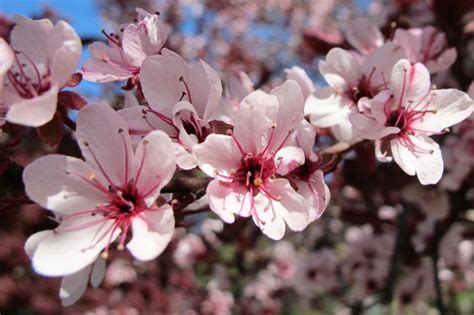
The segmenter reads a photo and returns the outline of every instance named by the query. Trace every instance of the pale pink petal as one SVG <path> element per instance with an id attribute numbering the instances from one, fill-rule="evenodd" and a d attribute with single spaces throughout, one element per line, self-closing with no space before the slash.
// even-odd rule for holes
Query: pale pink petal
<path id="1" fill-rule="evenodd" d="M 320 73 L 321 73 L 326 81 L 331 87 L 346 90 L 350 89 L 355 86 L 358 86 L 358 81 L 361 75 L 360 65 L 350 52 L 347 51 L 340 48 L 332 48 L 326 56 L 325 60 L 320 61 L 319 66 Z"/>
<path id="2" fill-rule="evenodd" d="M 377 48 L 368 56 L 361 70 L 367 81 L 368 86 L 374 90 L 387 89 L 388 87 L 388 80 L 390 80 L 392 72 L 394 66 L 399 60 L 407 57 L 406 51 L 398 44 L 392 42 L 388 42 Z"/>
<path id="3" fill-rule="evenodd" d="M 69 80 L 70 75 L 74 73 L 79 63 L 82 51 L 82 46 L 81 39 L 72 27 L 67 23 L 63 21 L 59 21 L 54 27 L 52 31 L 50 32 L 48 40 L 48 54 L 51 65 L 51 75 L 53 84 L 57 84 L 61 87 Z"/>
<path id="4" fill-rule="evenodd" d="M 373 118 L 363 114 L 357 112 L 353 112 L 348 116 L 351 122 L 357 131 L 360 136 L 366 139 L 374 140 L 383 138 L 391 134 L 396 134 L 400 132 L 400 129 L 396 127 L 386 127 L 385 125 L 378 122 Z"/>
<path id="5" fill-rule="evenodd" d="M 148 206 L 151 206 L 159 195 L 161 188 L 171 180 L 176 168 L 174 146 L 170 138 L 162 131 L 153 131 L 146 136 L 137 146 L 135 154 L 135 169 L 136 173 L 134 177 L 136 187 Z"/>
<path id="6" fill-rule="evenodd" d="M 315 87 L 312 81 L 309 77 L 304 69 L 297 66 L 294 66 L 289 69 L 287 69 L 284 71 L 288 80 L 293 80 L 297 82 L 301 89 L 303 94 L 304 99 L 305 99 L 315 91 Z"/>
<path id="7" fill-rule="evenodd" d="M 154 259 L 160 255 L 164 251 L 171 239 L 174 231 L 175 223 L 173 211 L 170 205 L 166 205 L 156 209 L 143 212 L 132 220 L 132 231 L 133 235 L 131 241 L 126 246 L 127 248 L 136 259 L 140 261 L 149 261 Z"/>
<path id="8" fill-rule="evenodd" d="M 328 204 L 330 200 L 330 192 L 328 187 L 324 181 L 324 175 L 322 171 L 319 170 L 310 175 L 309 180 L 305 182 L 299 181 L 297 185 L 298 185 L 298 193 L 302 195 L 305 199 L 310 207 L 309 216 L 309 221 L 311 222 L 317 219 L 322 215 Z"/>
<path id="9" fill-rule="evenodd" d="M 350 106 L 354 102 L 347 97 L 339 95 L 332 87 L 325 88 L 316 90 L 314 94 L 308 97 L 305 104 L 305 115 L 310 115 L 310 120 L 313 125 L 322 128 L 327 128 L 336 125 L 346 116 L 350 113 Z"/>
<path id="10" fill-rule="evenodd" d="M 425 151 L 427 153 L 416 153 L 416 160 L 414 165 L 418 179 L 419 179 L 421 184 L 425 185 L 432 184 L 436 184 L 441 178 L 443 173 L 444 165 L 440 149 L 438 144 L 429 137 L 420 137 L 410 136 L 410 140 L 417 149 Z"/>
<path id="11" fill-rule="evenodd" d="M 133 155 L 130 137 L 128 133 L 128 128 L 124 120 L 110 106 L 103 104 L 86 106 L 79 113 L 77 121 L 77 139 L 83 155 L 88 163 L 94 166 L 103 176 L 109 180 L 109 184 L 124 188 L 132 178 L 134 166 L 133 163 Z"/>
<path id="12" fill-rule="evenodd" d="M 173 125 L 179 129 L 179 141 L 187 150 L 191 151 L 193 146 L 199 142 L 198 137 L 193 133 L 188 133 L 183 122 L 183 121 L 189 121 L 193 119 L 193 115 L 198 128 L 202 128 L 203 122 L 199 119 L 199 115 L 193 105 L 187 101 L 181 101 L 176 103 L 173 109 L 172 115 L 173 119 Z"/>
<path id="13" fill-rule="evenodd" d="M 265 235 L 275 240 L 279 240 L 284 236 L 285 230 L 285 222 L 292 231 L 302 231 L 309 223 L 309 209 L 304 197 L 297 193 L 286 179 L 281 178 L 273 180 L 265 187 L 277 200 L 270 199 L 262 194 L 255 196 L 255 207 L 258 215 L 253 214 L 253 219 Z"/>
<path id="14" fill-rule="evenodd" d="M 88 59 L 82 66 L 81 70 L 84 80 L 100 83 L 104 83 L 116 81 L 121 81 L 129 78 L 132 74 L 131 72 L 119 70 L 113 67 L 106 62 L 100 60 L 94 59 Z"/>
<path id="15" fill-rule="evenodd" d="M 167 36 L 167 26 L 160 20 L 158 15 L 149 13 L 144 10 L 137 8 L 139 22 L 129 24 L 124 30 L 122 44 L 127 61 L 132 65 L 140 67 L 146 56 L 158 54 L 165 43 Z"/>
<path id="16" fill-rule="evenodd" d="M 346 38 L 350 45 L 360 52 L 366 55 L 370 53 L 378 47 L 384 44 L 384 39 L 383 35 L 377 26 L 372 23 L 366 18 L 359 17 L 350 22 L 344 29 Z"/>
<path id="17" fill-rule="evenodd" d="M 473 99 L 474 99 L 474 81 L 472 82 L 471 83 L 468 88 L 468 91 L 467 92 L 470 98 Z"/>
<path id="18" fill-rule="evenodd" d="M 38 127 L 44 125 L 52 119 L 56 111 L 58 94 L 58 86 L 54 85 L 45 93 L 39 96 L 28 99 L 24 99 L 10 106 L 6 116 L 6 120 L 12 123 L 33 127 Z"/>
<path id="19" fill-rule="evenodd" d="M 46 66 L 48 59 L 48 37 L 53 28 L 53 24 L 48 19 L 35 20 L 25 17 L 17 15 L 15 19 L 16 24 L 11 34 L 11 44 L 14 50 L 20 51 L 29 58 L 37 65 L 41 65 Z"/>
<path id="20" fill-rule="evenodd" d="M 389 86 L 391 91 L 394 93 L 395 102 L 404 106 L 410 103 L 414 106 L 424 100 L 429 94 L 431 87 L 430 75 L 424 64 L 418 63 L 413 65 L 406 59 L 402 59 L 395 64 L 392 72 Z"/>
<path id="21" fill-rule="evenodd" d="M 241 104 L 241 107 L 236 114 L 234 130 L 234 136 L 239 142 L 245 152 L 256 154 L 267 144 L 268 140 L 264 139 L 264 136 L 269 136 L 270 128 L 275 122 L 276 124 L 279 103 L 277 97 L 270 95 L 259 90 L 252 93 L 245 97 Z"/>
<path id="22" fill-rule="evenodd" d="M 98 257 L 98 258 L 92 266 L 92 271 L 90 277 L 90 281 L 91 285 L 95 288 L 99 287 L 103 280 L 105 275 L 106 267 L 106 260 L 101 257 Z"/>
<path id="23" fill-rule="evenodd" d="M 316 154 L 313 151 L 315 141 L 316 133 L 313 126 L 304 119 L 298 127 L 296 140 L 298 145 L 304 152 L 305 157 L 313 161 L 315 161 L 317 158 Z"/>
<path id="24" fill-rule="evenodd" d="M 29 237 L 26 242 L 24 248 L 26 253 L 30 259 L 32 258 L 39 244 L 44 238 L 55 232 L 52 230 L 44 230 L 46 231 L 41 231 L 34 234 Z"/>
<path id="25" fill-rule="evenodd" d="M 85 224 L 92 224 L 91 226 L 70 231 L 53 233 L 44 238 L 39 244 L 33 256 L 33 266 L 36 272 L 45 276 L 60 276 L 69 275 L 77 272 L 94 262 L 105 247 L 109 240 L 113 241 L 121 230 L 116 229 L 113 235 L 111 235 L 112 231 L 113 220 L 105 220 L 104 222 L 93 224 L 95 217 L 89 216 L 85 218 L 65 221 L 59 225 L 58 230 L 72 228 Z"/>
<path id="26" fill-rule="evenodd" d="M 253 213 L 252 217 L 255 224 L 261 229 L 262 233 L 268 237 L 273 240 L 280 240 L 284 237 L 286 229 L 286 225 L 283 216 L 281 212 L 282 211 L 281 206 L 278 202 L 271 200 L 264 196 L 260 194 L 255 197 L 255 206 L 257 214 Z"/>
<path id="27" fill-rule="evenodd" d="M 13 51 L 8 44 L 3 38 L 0 38 L 0 51 L 2 52 L 0 55 L 0 80 L 3 75 L 7 72 L 14 63 L 15 61 L 15 56 Z M 3 85 L 0 85 L 0 90 L 2 86 Z"/>
<path id="28" fill-rule="evenodd" d="M 451 48 L 444 51 L 437 59 L 426 61 L 426 66 L 430 72 L 432 74 L 448 70 L 454 63 L 457 57 L 457 53 L 456 48 Z"/>
<path id="29" fill-rule="evenodd" d="M 30 199 L 47 209 L 55 211 L 61 214 L 71 214 L 77 211 L 89 210 L 93 210 L 98 204 L 108 202 L 106 195 L 93 186 L 90 178 L 103 185 L 105 181 L 99 173 L 82 160 L 76 158 L 59 155 L 48 155 L 33 162 L 26 167 L 23 173 L 23 180 L 26 192 Z"/>
<path id="30" fill-rule="evenodd" d="M 189 170 L 194 168 L 198 166 L 198 164 L 199 164 L 197 160 L 193 155 L 193 154 L 186 150 L 182 145 L 178 143 L 174 143 L 175 149 L 175 157 L 176 163 L 181 169 L 185 170 Z"/>
<path id="31" fill-rule="evenodd" d="M 295 129 L 300 124 L 304 117 L 304 111 L 305 101 L 301 89 L 296 81 L 292 80 L 288 80 L 271 91 L 270 94 L 276 96 L 279 103 L 279 107 L 274 137 L 274 145 L 281 146 L 284 140 L 288 136 L 288 132 Z"/>
<path id="32" fill-rule="evenodd" d="M 346 114 L 341 116 L 340 116 L 338 124 L 331 127 L 331 132 L 333 133 L 334 137 L 340 141 L 342 141 L 350 143 L 354 143 L 360 140 L 360 136 L 357 133 L 352 123 L 350 122 L 349 117 L 350 112 Z"/>
<path id="33" fill-rule="evenodd" d="M 288 146 L 279 150 L 275 155 L 274 162 L 277 169 L 277 173 L 284 176 L 298 167 L 304 164 L 305 160 L 305 156 L 304 152 L 301 148 L 294 146 Z"/>
<path id="34" fill-rule="evenodd" d="M 61 282 L 61 285 L 59 295 L 63 306 L 69 306 L 77 302 L 84 293 L 86 291 L 90 273 L 93 266 L 89 265 L 81 270 L 73 274 L 64 276 Z"/>
<path id="35" fill-rule="evenodd" d="M 238 72 L 237 74 L 232 74 L 229 78 L 227 84 L 226 94 L 228 97 L 235 98 L 241 100 L 247 95 L 254 91 L 254 86 L 252 81 L 246 73 L 242 72 Z"/>
<path id="36" fill-rule="evenodd" d="M 225 223 L 233 223 L 235 219 L 234 213 L 244 217 L 249 217 L 251 210 L 251 199 L 252 197 L 245 186 L 222 182 L 217 180 L 212 180 L 207 188 L 206 193 L 209 199 L 209 205 L 212 211 L 216 213 Z"/>
<path id="37" fill-rule="evenodd" d="M 185 84 L 179 80 L 187 73 L 187 64 L 179 55 L 167 49 L 163 49 L 161 55 L 156 55 L 148 57 L 144 62 L 140 74 L 140 79 L 144 95 L 148 102 L 154 109 L 170 118 L 173 107 L 183 96 L 183 92 L 187 93 Z"/>
<path id="38" fill-rule="evenodd" d="M 400 139 L 394 139 L 390 141 L 391 147 L 391 152 L 394 160 L 400 167 L 403 171 L 409 175 L 413 176 L 416 172 L 416 167 L 415 165 L 416 161 L 416 157 L 405 145 L 401 143 Z"/>
<path id="39" fill-rule="evenodd" d="M 193 66 L 191 70 L 188 74 L 189 78 L 190 90 L 192 90 L 193 96 L 193 104 L 203 120 L 207 122 L 211 114 L 218 108 L 222 95 L 222 83 L 218 74 L 213 68 L 203 61 L 201 60 L 197 64 Z"/>
<path id="40" fill-rule="evenodd" d="M 134 106 L 119 110 L 118 113 L 126 123 L 129 129 L 130 135 L 132 139 L 135 144 L 137 143 L 145 136 L 150 132 L 156 130 L 161 130 L 168 134 L 171 137 L 176 138 L 178 134 L 177 130 L 170 124 L 161 119 L 157 116 L 151 112 L 148 112 L 146 106 Z"/>
<path id="41" fill-rule="evenodd" d="M 241 167 L 242 154 L 239 150 L 235 141 L 231 136 L 215 134 L 210 134 L 203 143 L 198 144 L 193 147 L 193 153 L 199 164 L 201 169 L 207 174 L 213 178 L 217 172 L 224 175 L 229 175 L 234 171 Z"/>
<path id="42" fill-rule="evenodd" d="M 474 101 L 465 93 L 459 90 L 453 89 L 444 89 L 440 90 L 434 90 L 427 100 L 429 104 L 426 110 L 433 111 L 427 113 L 419 119 L 413 124 L 413 128 L 417 131 L 429 135 L 441 132 L 446 128 L 447 128 L 462 121 L 470 116 L 474 108 Z"/>

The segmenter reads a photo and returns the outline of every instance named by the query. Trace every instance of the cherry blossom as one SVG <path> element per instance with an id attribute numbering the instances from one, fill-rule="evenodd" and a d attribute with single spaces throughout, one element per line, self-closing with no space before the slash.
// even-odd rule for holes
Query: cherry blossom
<path id="1" fill-rule="evenodd" d="M 234 213 L 244 217 L 252 216 L 255 223 L 268 237 L 277 240 L 285 235 L 285 222 L 291 230 L 299 231 L 305 228 L 310 221 L 308 206 L 303 196 L 296 192 L 286 178 L 275 178 L 276 174 L 285 175 L 296 167 L 304 164 L 304 153 L 300 148 L 290 145 L 293 132 L 302 120 L 304 102 L 301 90 L 295 81 L 289 80 L 267 94 L 259 90 L 245 96 L 237 113 L 233 131 L 226 135 L 210 134 L 204 143 L 196 145 L 193 150 L 201 169 L 214 179 L 207 187 L 210 208 L 228 224 L 235 221 Z"/>
<path id="2" fill-rule="evenodd" d="M 405 56 L 404 50 L 398 45 L 391 43 L 387 43 L 375 50 L 369 55 L 364 63 L 360 64 L 357 58 L 348 51 L 338 48 L 333 48 L 319 64 L 319 70 L 330 87 L 318 89 L 307 99 L 305 107 L 305 114 L 310 116 L 311 123 L 320 128 L 326 128 L 330 127 L 333 134 L 339 141 L 354 142 L 359 139 L 349 119 L 349 114 L 357 111 L 357 102 L 364 97 L 373 97 L 387 86 L 393 66 L 397 61 Z"/>
<path id="3" fill-rule="evenodd" d="M 419 63 L 412 65 L 407 59 L 402 59 L 394 66 L 389 85 L 389 90 L 383 91 L 371 100 L 365 99 L 359 103 L 360 113 L 354 111 L 351 115 L 351 121 L 362 137 L 380 141 L 378 146 L 383 156 L 391 156 L 400 167 L 409 175 L 417 175 L 422 184 L 436 184 L 440 179 L 443 172 L 443 162 L 439 145 L 429 137 L 446 132 L 447 128 L 469 117 L 473 109 L 473 103 L 466 93 L 452 89 L 433 90 L 430 84 L 430 76 L 427 68 Z"/>
<path id="4" fill-rule="evenodd" d="M 102 42 L 95 42 L 88 47 L 92 58 L 86 61 L 82 68 L 82 74 L 86 80 L 100 83 L 125 80 L 130 78 L 134 85 L 137 81 L 140 70 L 145 59 L 149 56 L 158 54 L 166 42 L 168 35 L 167 27 L 159 18 L 159 13 L 150 13 L 142 9 L 136 8 L 137 16 L 134 22 L 129 24 L 115 33 L 107 33 L 103 30 L 102 32 L 108 40 L 108 45 Z"/>
<path id="5" fill-rule="evenodd" d="M 147 58 L 144 63 L 143 69 L 140 74 L 143 91 L 148 104 L 144 106 L 134 106 L 120 111 L 121 116 L 127 121 L 131 134 L 137 138 L 141 137 L 153 130 L 164 130 L 172 138 L 182 146 L 177 146 L 177 164 L 184 169 L 190 169 L 196 166 L 196 162 L 190 153 L 194 145 L 204 140 L 208 133 L 210 117 L 219 104 L 222 92 L 222 86 L 218 74 L 208 65 L 203 60 L 190 66 L 177 54 L 167 49 L 163 49 L 161 54 Z"/>
<path id="6" fill-rule="evenodd" d="M 77 138 L 85 161 L 76 158 L 59 155 L 49 155 L 41 158 L 28 165 L 24 172 L 23 177 L 28 196 L 42 206 L 52 211 L 59 218 L 60 224 L 56 229 L 40 232 L 44 236 L 37 245 L 32 255 L 33 267 L 38 273 L 48 276 L 61 276 L 75 274 L 93 263 L 101 253 L 105 258 L 113 242 L 118 238 L 118 250 L 124 249 L 129 229 L 134 233 L 126 247 L 136 259 L 144 261 L 154 259 L 163 251 L 170 240 L 174 229 L 174 219 L 171 207 L 166 204 L 158 207 L 155 203 L 161 189 L 173 176 L 175 166 L 172 142 L 166 134 L 160 131 L 151 132 L 139 143 L 134 154 L 125 122 L 108 105 L 91 105 L 80 111 L 78 119 Z M 30 238 L 37 238 L 37 233 Z"/>
<path id="7" fill-rule="evenodd" d="M 4 74 L 3 83 L 3 90 L 0 88 L 0 99 L 1 111 L 6 120 L 12 123 L 34 127 L 42 126 L 51 120 L 56 112 L 58 96 L 58 92 L 62 89 L 76 69 L 82 50 L 81 39 L 68 23 L 60 21 L 54 26 L 48 19 L 34 20 L 20 16 L 16 16 L 16 25 L 11 34 L 11 45 L 14 52 L 14 62 L 12 66 L 11 50 L 6 48 L 5 42 L 1 44 L 5 54 L 6 62 L 2 60 L 2 68 L 0 74 Z M 7 72 L 6 65 L 11 65 Z"/>
<path id="8" fill-rule="evenodd" d="M 408 59 L 413 63 L 420 63 L 424 64 L 431 74 L 444 71 L 450 68 L 457 56 L 456 48 L 448 48 L 448 45 L 445 34 L 438 32 L 433 26 L 428 26 L 424 28 L 412 28 L 407 30 L 401 29 L 396 29 L 393 41 L 398 43 L 404 47 L 408 54 Z"/>

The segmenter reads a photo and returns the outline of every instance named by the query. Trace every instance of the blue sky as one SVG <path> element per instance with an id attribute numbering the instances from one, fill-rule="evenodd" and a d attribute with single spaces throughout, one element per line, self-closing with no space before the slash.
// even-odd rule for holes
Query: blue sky
<path id="1" fill-rule="evenodd" d="M 95 4 L 95 0 L 0 0 L 0 11 L 13 18 L 15 14 L 29 16 L 40 13 L 41 13 L 44 7 L 48 6 L 55 9 L 63 17 L 68 20 L 71 24 L 81 36 L 97 35 L 100 31 L 100 19 L 99 12 Z"/>

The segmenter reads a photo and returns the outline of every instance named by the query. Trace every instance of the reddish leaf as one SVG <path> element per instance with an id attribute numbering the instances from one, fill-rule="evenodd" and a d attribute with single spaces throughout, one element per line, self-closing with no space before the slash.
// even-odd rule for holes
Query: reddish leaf
<path id="1" fill-rule="evenodd" d="M 80 95 L 75 92 L 71 91 L 61 91 L 58 95 L 58 102 L 59 106 L 65 109 L 71 109 L 78 110 L 80 109 L 87 104 L 87 101 Z"/>
<path id="2" fill-rule="evenodd" d="M 64 134 L 64 126 L 61 119 L 59 114 L 57 112 L 52 120 L 46 124 L 40 127 L 36 128 L 37 135 L 42 141 L 52 147 L 58 145 L 61 140 Z"/>
<path id="3" fill-rule="evenodd" d="M 82 80 L 82 74 L 80 73 L 75 73 L 71 75 L 65 85 L 67 87 L 74 87 L 78 85 Z"/>

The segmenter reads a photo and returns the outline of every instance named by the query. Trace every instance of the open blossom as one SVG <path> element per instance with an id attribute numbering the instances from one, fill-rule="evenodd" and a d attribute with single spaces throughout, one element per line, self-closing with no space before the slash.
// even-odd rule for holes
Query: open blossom
<path id="1" fill-rule="evenodd" d="M 311 124 L 321 128 L 331 127 L 331 131 L 338 140 L 348 142 L 356 142 L 358 138 L 349 119 L 349 113 L 357 111 L 357 103 L 363 97 L 372 97 L 382 90 L 386 88 L 393 66 L 397 61 L 405 56 L 404 50 L 398 45 L 391 43 L 387 43 L 375 50 L 369 55 L 363 64 L 350 52 L 339 48 L 331 49 L 324 60 L 319 63 L 319 70 L 330 87 L 318 89 L 307 99 L 305 107 L 305 114 L 310 115 Z"/>
<path id="2" fill-rule="evenodd" d="M 448 44 L 444 33 L 438 32 L 433 26 L 428 26 L 424 28 L 413 28 L 406 30 L 400 29 L 396 29 L 393 41 L 400 44 L 407 51 L 409 60 L 413 63 L 420 63 L 424 64 L 430 73 L 436 73 L 449 69 L 457 57 L 456 48 L 448 48 Z"/>
<path id="3" fill-rule="evenodd" d="M 195 64 L 189 65 L 177 54 L 167 49 L 163 49 L 161 54 L 147 58 L 140 74 L 142 89 L 148 104 L 144 106 L 135 106 L 120 111 L 121 116 L 125 119 L 130 129 L 130 133 L 136 137 L 141 137 L 154 130 L 163 130 L 182 147 L 178 147 L 177 164 L 184 169 L 194 168 L 197 164 L 190 152 L 195 144 L 203 141 L 208 133 L 210 117 L 219 104 L 222 94 L 222 86 L 218 74 L 207 64 L 202 60 Z"/>
<path id="4" fill-rule="evenodd" d="M 12 62 L 11 50 L 7 48 L 5 42 L 2 43 L 2 59 L 0 63 L 0 75 L 4 76 L 0 83 L 4 82 L 3 87 L 0 91 L 0 112 L 9 122 L 34 127 L 42 126 L 52 119 L 57 108 L 58 93 L 64 86 L 77 67 L 82 49 L 81 41 L 78 35 L 68 23 L 60 21 L 54 26 L 48 19 L 34 20 L 17 15 L 16 24 L 11 34 L 11 45 L 14 52 L 14 62 Z"/>
<path id="5" fill-rule="evenodd" d="M 268 237 L 277 240 L 284 236 L 286 224 L 293 231 L 302 231 L 310 223 L 309 208 L 303 196 L 295 191 L 288 180 L 276 175 L 285 175 L 304 163 L 304 153 L 302 149 L 292 145 L 292 133 L 302 120 L 304 102 L 301 90 L 295 81 L 288 80 L 269 94 L 259 90 L 248 95 L 242 102 L 236 117 L 233 131 L 226 135 L 212 134 L 202 143 L 195 146 L 193 151 L 201 169 L 214 179 L 207 187 L 210 208 L 226 222 L 231 224 L 235 219 L 235 214 L 245 217 L 252 216 L 255 223 Z"/>
<path id="6" fill-rule="evenodd" d="M 166 134 L 160 131 L 149 133 L 138 145 L 134 153 L 126 124 L 114 110 L 106 105 L 91 105 L 81 110 L 78 117 L 77 138 L 85 161 L 76 158 L 59 155 L 49 155 L 36 160 L 25 168 L 23 178 L 28 196 L 43 207 L 52 211 L 59 218 L 60 224 L 56 229 L 42 232 L 44 236 L 37 245 L 32 256 L 33 266 L 38 273 L 48 276 L 61 276 L 74 274 L 94 262 L 103 251 L 105 258 L 111 245 L 118 237 L 118 249 L 124 249 L 129 229 L 134 232 L 126 246 L 135 258 L 142 261 L 154 259 L 164 250 L 171 238 L 174 230 L 174 218 L 172 208 L 166 204 L 160 207 L 154 204 L 162 187 L 171 179 L 175 170 L 174 154 L 172 142 Z M 30 238 L 35 238 L 39 234 L 35 234 Z"/>
<path id="7" fill-rule="evenodd" d="M 158 54 L 165 43 L 168 36 L 167 27 L 159 18 L 158 14 L 149 13 L 142 9 L 136 8 L 137 18 L 134 22 L 129 24 L 118 32 L 109 34 L 104 31 L 102 32 L 108 40 L 108 45 L 102 42 L 95 42 L 88 47 L 92 58 L 84 63 L 82 70 L 84 78 L 89 81 L 102 83 L 104 82 L 119 81 L 131 78 L 134 84 L 136 82 L 143 62 L 147 56 Z"/>
<path id="8" fill-rule="evenodd" d="M 466 93 L 454 89 L 432 90 L 429 73 L 426 67 L 419 63 L 412 65 L 408 60 L 402 59 L 394 67 L 389 85 L 389 90 L 383 91 L 371 100 L 365 99 L 359 103 L 360 113 L 354 112 L 350 119 L 359 132 L 361 136 L 367 139 L 379 140 L 377 147 L 380 151 L 379 157 L 391 156 L 400 167 L 409 175 L 417 175 L 422 184 L 436 184 L 440 179 L 443 172 L 443 161 L 439 145 L 429 136 L 446 132 L 447 128 L 469 117 L 473 109 L 473 103 Z"/>

